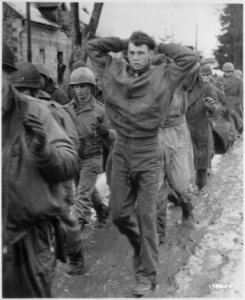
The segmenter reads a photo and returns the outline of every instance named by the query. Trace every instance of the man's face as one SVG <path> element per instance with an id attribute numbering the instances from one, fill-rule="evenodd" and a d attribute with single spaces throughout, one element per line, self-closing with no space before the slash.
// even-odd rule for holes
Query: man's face
<path id="1" fill-rule="evenodd" d="M 129 43 L 128 48 L 128 58 L 130 66 L 135 70 L 141 70 L 145 68 L 148 64 L 153 53 L 152 52 L 148 47 L 148 46 L 144 44 L 139 46 L 135 46 L 133 43 Z"/>
<path id="2" fill-rule="evenodd" d="M 233 75 L 234 71 L 224 71 L 224 77 L 227 78 L 231 78 Z"/>
<path id="3" fill-rule="evenodd" d="M 201 72 L 200 74 L 203 81 L 204 82 L 210 82 L 212 77 L 213 76 L 208 73 L 205 73 Z"/>
<path id="4" fill-rule="evenodd" d="M 86 83 L 80 83 L 82 84 L 77 84 L 73 85 L 74 89 L 78 102 L 82 104 L 82 103 L 86 103 L 90 101 L 92 93 L 91 92 L 91 85 Z"/>

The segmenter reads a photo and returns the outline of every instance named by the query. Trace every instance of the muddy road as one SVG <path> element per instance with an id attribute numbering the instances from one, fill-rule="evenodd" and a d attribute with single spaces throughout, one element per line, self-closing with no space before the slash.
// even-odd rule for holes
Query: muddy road
<path id="1" fill-rule="evenodd" d="M 147 294 L 149 298 L 160 297 L 174 298 L 179 297 L 242 297 L 243 283 L 242 276 L 242 261 L 243 241 L 242 237 L 243 221 L 243 185 L 242 146 L 243 142 L 240 138 L 235 144 L 233 149 L 221 156 L 215 156 L 213 163 L 206 193 L 197 196 L 194 212 L 197 223 L 194 229 L 183 228 L 180 223 L 181 219 L 181 212 L 179 207 L 169 207 L 166 244 L 159 248 L 159 260 L 160 264 L 159 275 L 159 287 L 156 292 Z M 56 278 L 54 284 L 54 293 L 56 298 L 67 298 L 132 297 L 131 292 L 135 282 L 132 267 L 132 250 L 126 238 L 120 234 L 109 220 L 105 228 L 97 229 L 86 229 L 84 234 L 85 242 L 86 267 L 83 275 L 76 277 L 67 277 L 66 272 L 66 265 L 62 264 L 58 265 Z"/>

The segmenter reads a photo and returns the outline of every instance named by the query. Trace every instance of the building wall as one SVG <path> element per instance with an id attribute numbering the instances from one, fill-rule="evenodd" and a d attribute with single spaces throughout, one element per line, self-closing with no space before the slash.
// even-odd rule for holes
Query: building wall
<path id="1" fill-rule="evenodd" d="M 48 69 L 52 78 L 57 81 L 57 52 L 63 52 L 63 64 L 66 65 L 66 72 L 69 72 L 68 68 L 68 64 L 71 52 L 70 40 L 66 37 L 64 33 L 57 30 L 53 30 L 46 27 L 32 24 L 31 28 L 32 56 L 32 63 L 43 63 Z M 22 55 L 19 57 L 20 61 L 26 61 L 27 49 L 27 33 L 25 29 L 21 35 L 20 39 L 21 43 Z"/>
<path id="2" fill-rule="evenodd" d="M 67 66 L 64 75 L 65 80 L 69 77 L 69 73 L 68 64 L 71 52 L 71 41 L 65 34 L 58 29 L 52 28 L 41 24 L 31 23 L 31 41 L 32 59 L 32 63 L 43 63 L 48 69 L 52 78 L 57 82 L 57 73 L 58 69 L 57 64 L 57 52 L 63 52 L 63 64 Z M 3 12 L 3 38 L 13 51 L 17 61 L 22 62 L 27 61 L 27 31 L 25 23 L 26 23 L 14 10 L 4 3 Z"/>
<path id="3" fill-rule="evenodd" d="M 22 18 L 11 8 L 5 3 L 3 3 L 3 8 L 2 29 L 2 38 L 9 46 L 12 50 L 15 56 L 17 61 L 20 56 L 19 39 L 19 33 L 20 31 L 23 27 L 24 26 Z"/>

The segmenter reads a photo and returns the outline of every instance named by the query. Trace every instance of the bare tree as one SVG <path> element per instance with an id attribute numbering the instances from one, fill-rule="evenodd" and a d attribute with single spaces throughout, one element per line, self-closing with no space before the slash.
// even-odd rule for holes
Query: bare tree
<path id="1" fill-rule="evenodd" d="M 80 30 L 79 12 L 79 3 L 71 3 L 70 5 L 72 20 L 71 26 L 72 38 L 72 46 L 80 46 L 82 41 L 82 34 Z"/>
<path id="2" fill-rule="evenodd" d="M 73 63 L 79 60 L 85 62 L 86 62 L 87 56 L 86 52 L 84 48 L 86 41 L 95 37 L 96 32 L 104 3 L 95 3 L 93 9 L 91 16 L 90 21 L 88 25 L 82 24 L 82 26 L 80 26 L 81 23 L 79 19 L 79 3 L 71 3 L 71 11 L 72 27 L 71 25 L 72 31 L 72 35 L 73 43 L 72 41 L 73 48 L 70 59 L 69 66 L 70 70 L 71 70 Z"/>

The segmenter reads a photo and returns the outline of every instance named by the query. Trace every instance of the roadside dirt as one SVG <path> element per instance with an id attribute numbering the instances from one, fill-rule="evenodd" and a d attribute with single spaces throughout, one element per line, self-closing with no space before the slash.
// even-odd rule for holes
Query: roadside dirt
<path id="1" fill-rule="evenodd" d="M 241 139 L 234 144 L 234 149 L 221 156 L 215 156 L 213 163 L 206 194 L 197 196 L 194 212 L 197 223 L 195 229 L 183 228 L 180 223 L 182 213 L 178 207 L 168 208 L 168 220 L 166 244 L 159 249 L 159 289 L 155 292 L 146 295 L 151 298 L 160 297 L 168 298 L 191 297 L 242 297 L 243 288 L 242 267 L 243 235 L 243 190 L 242 141 Z M 66 265 L 58 264 L 57 275 L 54 284 L 54 293 L 57 298 L 99 298 L 132 297 L 131 291 L 134 285 L 134 279 L 132 267 L 132 250 L 126 238 L 119 233 L 110 220 L 104 228 L 91 230 L 91 227 L 85 230 L 86 267 L 84 274 L 78 277 L 66 277 Z M 100 191 L 105 197 L 104 201 L 107 201 L 106 197 L 108 190 L 101 177 Z"/>

